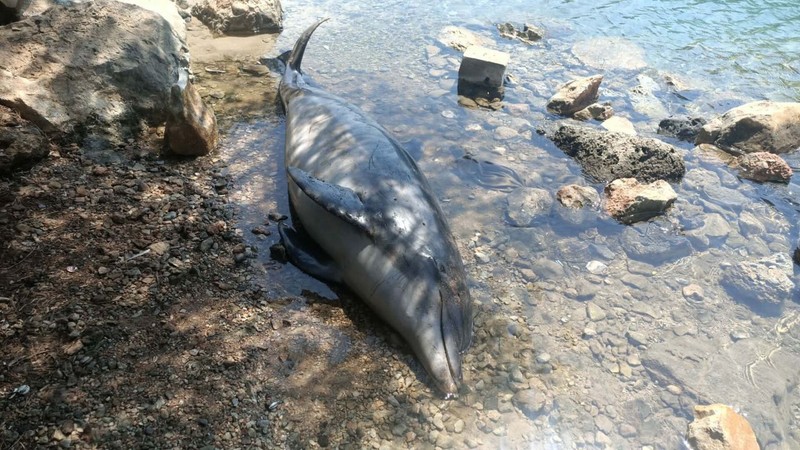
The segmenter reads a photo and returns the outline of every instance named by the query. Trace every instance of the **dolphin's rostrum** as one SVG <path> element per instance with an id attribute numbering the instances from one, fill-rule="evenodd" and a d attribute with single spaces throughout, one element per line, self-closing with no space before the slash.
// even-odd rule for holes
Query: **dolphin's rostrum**
<path id="1" fill-rule="evenodd" d="M 290 202 L 303 229 L 320 248 L 309 248 L 292 229 L 281 227 L 281 236 L 290 260 L 304 271 L 324 280 L 344 283 L 402 335 L 446 397 L 456 396 L 462 379 L 461 355 L 469 346 L 472 335 L 472 306 L 462 261 L 448 225 L 427 181 L 410 156 L 388 132 L 353 105 L 305 82 L 301 68 L 305 48 L 312 34 L 324 20 L 309 27 L 298 40 L 289 58 L 279 91 L 286 113 L 286 141 L 285 156 Z"/>

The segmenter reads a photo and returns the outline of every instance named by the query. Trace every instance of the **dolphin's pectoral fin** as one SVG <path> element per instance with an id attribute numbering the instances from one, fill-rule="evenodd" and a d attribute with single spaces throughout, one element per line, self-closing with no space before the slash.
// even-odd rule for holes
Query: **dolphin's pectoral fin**
<path id="1" fill-rule="evenodd" d="M 308 274 L 323 281 L 338 283 L 343 282 L 339 268 L 333 260 L 318 246 L 308 236 L 304 237 L 300 232 L 290 228 L 281 222 L 278 227 L 281 241 L 286 251 L 288 259 L 297 267 Z"/>
<path id="2" fill-rule="evenodd" d="M 290 177 L 304 193 L 313 201 L 332 214 L 358 228 L 371 236 L 372 232 L 367 216 L 367 210 L 363 202 L 354 191 L 348 188 L 323 181 L 312 176 L 304 170 L 294 167 L 287 167 L 287 171 Z"/>

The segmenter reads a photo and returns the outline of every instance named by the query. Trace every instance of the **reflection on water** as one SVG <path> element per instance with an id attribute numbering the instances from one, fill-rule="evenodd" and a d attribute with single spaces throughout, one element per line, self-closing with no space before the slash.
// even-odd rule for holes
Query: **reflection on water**
<path id="1" fill-rule="evenodd" d="M 791 254 L 796 243 L 800 210 L 797 184 L 762 185 L 743 180 L 718 158 L 679 141 L 668 141 L 686 150 L 687 175 L 674 186 L 679 199 L 665 216 L 629 227 L 613 222 L 597 208 L 576 213 L 553 203 L 527 228 L 507 224 L 509 193 L 520 187 L 543 189 L 553 195 L 564 184 L 587 185 L 578 166 L 536 131 L 556 120 L 543 107 L 558 85 L 574 76 L 604 73 L 600 101 L 610 101 L 618 115 L 631 119 L 640 134 L 654 137 L 658 121 L 670 114 L 712 115 L 754 99 L 800 99 L 800 38 L 795 29 L 800 9 L 794 2 L 630 1 L 535 2 L 352 2 L 286 1 L 286 30 L 279 38 L 276 52 L 288 48 L 303 28 L 320 16 L 332 17 L 312 39 L 303 66 L 314 82 L 360 106 L 413 149 L 414 156 L 440 198 L 468 265 L 476 304 L 476 341 L 465 361 L 467 383 L 475 390 L 460 401 L 473 418 L 457 442 L 459 447 L 475 434 L 485 446 L 677 448 L 696 403 L 727 403 L 741 410 L 754 426 L 763 449 L 800 447 L 800 372 L 800 323 Z M 282 167 L 283 123 L 269 95 L 262 114 L 240 121 L 229 110 L 224 147 L 236 185 L 232 190 L 244 231 L 262 223 L 270 212 L 288 213 Z M 460 54 L 435 42 L 439 29 L 459 24 L 493 40 L 495 47 L 513 54 L 509 70 L 518 81 L 507 88 L 501 111 L 459 107 L 455 84 Z M 304 288 L 333 299 L 336 294 L 292 268 L 269 261 L 268 249 L 277 237 L 244 234 L 260 250 L 263 282 L 271 296 L 299 295 Z M 544 42 L 531 46 L 500 38 L 492 24 L 503 21 L 534 22 L 548 30 Z M 767 291 L 786 292 L 785 298 L 767 300 L 756 287 L 738 286 L 732 278 L 755 271 L 766 275 L 757 279 Z M 630 45 L 640 50 L 644 65 L 614 65 L 631 56 L 613 53 Z M 577 50 L 614 41 L 602 55 Z M 374 442 L 406 443 L 390 433 Z M 255 93 L 242 86 L 234 101 Z M 786 156 L 791 166 L 800 167 L 799 155 Z M 219 85 L 229 85 L 230 78 L 219 75 Z M 588 185 L 602 193 L 603 185 Z M 210 74 L 201 83 L 213 84 Z"/>

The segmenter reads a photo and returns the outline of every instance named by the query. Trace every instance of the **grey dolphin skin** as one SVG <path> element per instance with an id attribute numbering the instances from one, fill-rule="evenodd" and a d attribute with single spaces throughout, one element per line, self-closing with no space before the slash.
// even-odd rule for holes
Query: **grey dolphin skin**
<path id="1" fill-rule="evenodd" d="M 469 346 L 472 338 L 472 303 L 467 286 L 464 267 L 448 225 L 427 181 L 409 155 L 387 131 L 354 106 L 341 99 L 305 82 L 301 68 L 305 48 L 312 34 L 324 20 L 309 27 L 295 44 L 278 90 L 286 113 L 286 137 L 285 156 L 290 202 L 303 229 L 320 248 L 309 248 L 292 229 L 280 227 L 281 236 L 290 261 L 306 272 L 324 280 L 343 283 L 402 335 L 446 398 L 456 396 L 462 380 L 461 355 Z"/>

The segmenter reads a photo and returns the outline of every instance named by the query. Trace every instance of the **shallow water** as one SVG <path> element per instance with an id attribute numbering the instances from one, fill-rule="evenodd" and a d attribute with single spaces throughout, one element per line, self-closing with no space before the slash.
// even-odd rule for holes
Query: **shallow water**
<path id="1" fill-rule="evenodd" d="M 679 198 L 665 216 L 631 226 L 620 225 L 597 210 L 574 213 L 555 205 L 538 215 L 529 227 L 511 227 L 507 209 L 508 192 L 519 185 L 555 193 L 562 185 L 575 183 L 603 188 L 584 179 L 578 165 L 535 130 L 557 121 L 543 106 L 558 86 L 572 77 L 604 73 L 600 101 L 611 101 L 617 115 L 631 119 L 640 135 L 653 137 L 659 120 L 671 114 L 713 115 L 750 100 L 800 100 L 800 5 L 787 1 L 578 1 L 564 2 L 384 2 L 374 4 L 298 1 L 284 1 L 286 27 L 271 54 L 288 49 L 303 29 L 319 17 L 331 17 L 312 38 L 303 67 L 315 83 L 363 108 L 405 145 L 428 177 L 452 226 L 468 268 L 477 309 L 476 342 L 466 360 L 466 383 L 491 387 L 476 390 L 477 399 L 514 394 L 515 385 L 496 387 L 498 376 L 519 370 L 530 379 L 546 377 L 547 412 L 531 422 L 501 424 L 505 432 L 489 432 L 484 442 L 491 446 L 569 448 L 582 445 L 602 447 L 607 438 L 614 448 L 678 448 L 695 403 L 725 403 L 736 407 L 752 422 L 763 449 L 800 447 L 800 373 L 800 316 L 795 289 L 780 311 L 762 309 L 725 290 L 719 282 L 733 263 L 768 258 L 791 261 L 800 217 L 798 185 L 757 184 L 740 178 L 718 156 L 663 137 L 684 151 L 688 175 L 674 186 Z M 231 190 L 247 240 L 259 250 L 260 280 L 269 296 L 313 294 L 336 299 L 329 287 L 269 258 L 269 247 L 277 238 L 249 233 L 271 212 L 288 213 L 282 164 L 283 123 L 267 78 L 255 80 L 239 73 L 234 62 L 226 75 L 199 74 L 207 93 L 228 89 L 215 104 L 226 134 L 223 146 L 235 184 Z M 502 111 L 459 107 L 455 84 L 460 54 L 436 42 L 436 35 L 445 25 L 465 26 L 512 55 L 508 71 L 518 81 L 507 88 Z M 547 30 L 545 40 L 530 46 L 498 36 L 495 22 L 531 22 Z M 511 127 L 517 135 L 499 140 L 497 127 Z M 797 154 L 785 156 L 792 167 L 800 167 Z M 512 168 L 515 177 L 491 167 Z M 474 160 L 493 162 L 487 170 Z M 678 79 L 679 89 L 666 83 Z"/>

